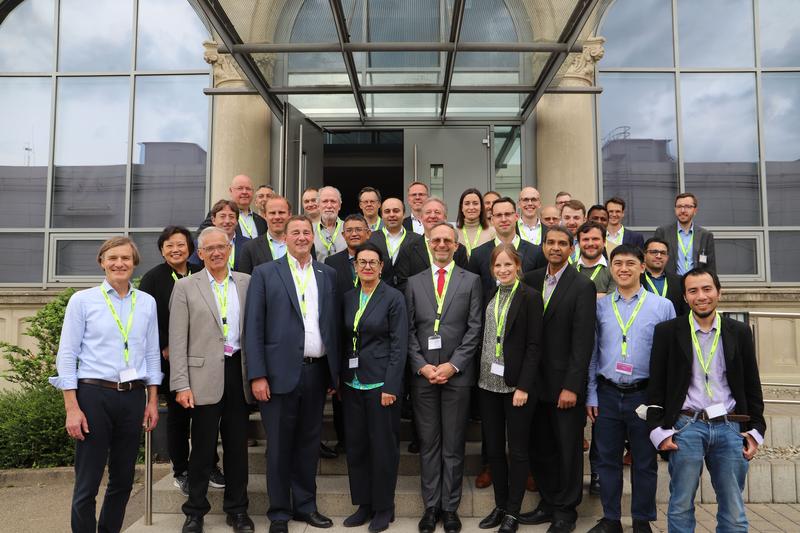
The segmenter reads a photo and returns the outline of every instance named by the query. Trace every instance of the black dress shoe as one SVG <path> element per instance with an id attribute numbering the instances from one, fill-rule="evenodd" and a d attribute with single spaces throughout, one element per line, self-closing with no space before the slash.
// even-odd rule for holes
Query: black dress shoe
<path id="1" fill-rule="evenodd" d="M 592 473 L 590 478 L 589 491 L 589 495 L 600 495 L 600 486 L 599 475 L 595 473 Z"/>
<path id="2" fill-rule="evenodd" d="M 320 528 L 329 528 L 333 526 L 333 523 L 331 519 L 323 515 L 317 511 L 307 514 L 295 514 L 294 519 L 297 521 L 305 522 L 313 527 Z"/>
<path id="3" fill-rule="evenodd" d="M 594 527 L 590 529 L 588 533 L 622 533 L 623 529 L 620 520 L 613 520 L 602 518 L 598 522 Z"/>
<path id="4" fill-rule="evenodd" d="M 575 530 L 576 525 L 575 522 L 559 519 L 552 522 L 546 533 L 570 533 Z"/>
<path id="5" fill-rule="evenodd" d="M 288 533 L 288 525 L 287 521 L 283 520 L 275 520 L 271 522 L 269 528 L 269 533 Z"/>
<path id="6" fill-rule="evenodd" d="M 634 519 L 633 522 L 633 533 L 652 533 L 652 529 L 650 525 L 649 521 L 642 520 L 638 520 Z"/>
<path id="7" fill-rule="evenodd" d="M 193 516 L 187 516 L 184 523 L 182 527 L 182 533 L 203 533 L 203 517 Z"/>
<path id="8" fill-rule="evenodd" d="M 499 528 L 498 533 L 515 533 L 518 528 L 518 520 L 513 515 L 509 514 L 505 514 Z"/>
<path id="9" fill-rule="evenodd" d="M 338 454 L 332 449 L 325 444 L 321 442 L 320 445 L 320 458 L 330 459 L 337 458 Z"/>
<path id="10" fill-rule="evenodd" d="M 375 514 L 370 523 L 368 529 L 370 533 L 378 533 L 387 529 L 390 523 L 395 520 L 394 508 L 390 508 L 384 510 L 375 512 Z"/>
<path id="11" fill-rule="evenodd" d="M 520 514 L 518 518 L 519 523 L 527 525 L 533 525 L 547 523 L 551 522 L 553 518 L 552 512 L 547 512 L 538 507 L 530 512 Z"/>
<path id="12" fill-rule="evenodd" d="M 235 533 L 254 533 L 254 523 L 247 513 L 236 513 L 234 514 L 228 514 L 226 518 L 226 524 L 234 528 L 233 529 Z"/>
<path id="13" fill-rule="evenodd" d="M 498 526 L 502 521 L 505 514 L 505 511 L 499 507 L 495 507 L 486 517 L 479 522 L 479 529 L 492 529 Z"/>
<path id="14" fill-rule="evenodd" d="M 368 522 L 371 518 L 373 514 L 370 505 L 360 505 L 356 511 L 345 519 L 343 523 L 343 527 L 358 527 Z"/>
<path id="15" fill-rule="evenodd" d="M 431 507 L 426 509 L 421 519 L 418 524 L 418 528 L 420 533 L 432 533 L 436 530 L 436 525 L 439 519 L 439 509 L 435 507 Z"/>
<path id="16" fill-rule="evenodd" d="M 408 448 L 408 452 L 414 454 L 418 454 L 420 450 L 418 441 L 414 440 L 413 440 L 409 443 Z"/>
<path id="17" fill-rule="evenodd" d="M 444 511 L 442 514 L 442 518 L 443 528 L 446 533 L 460 533 L 462 526 L 462 524 L 456 512 L 452 511 Z"/>

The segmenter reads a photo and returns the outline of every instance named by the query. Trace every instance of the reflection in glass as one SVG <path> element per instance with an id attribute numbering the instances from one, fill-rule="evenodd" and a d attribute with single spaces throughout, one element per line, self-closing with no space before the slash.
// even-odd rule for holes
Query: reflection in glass
<path id="1" fill-rule="evenodd" d="M 5 124 L 14 126 L 0 128 L 0 227 L 43 227 L 44 223 L 47 173 L 48 169 L 51 86 L 51 78 L 10 78 L 0 78 L 0 116 Z"/>
<path id="2" fill-rule="evenodd" d="M 719 275 L 757 275 L 757 243 L 756 239 L 739 239 L 717 238 L 715 241 L 716 262 Z"/>
<path id="3" fill-rule="evenodd" d="M 753 10 L 752 0 L 678 0 L 677 9 L 678 18 L 679 58 L 681 67 L 752 67 L 754 63 Z"/>
<path id="4" fill-rule="evenodd" d="M 159 233 L 135 233 L 130 235 L 137 247 L 140 257 L 140 264 L 134 269 L 134 278 L 140 277 L 150 269 L 164 261 L 157 244 Z"/>
<path id="5" fill-rule="evenodd" d="M 470 2 L 466 3 L 460 38 L 461 42 L 518 42 L 519 40 L 513 19 L 504 0 L 484 0 L 480 2 Z M 520 68 L 521 54 L 510 52 L 472 52 L 456 54 L 456 69 L 475 68 L 480 68 L 492 70 L 506 68 Z"/>
<path id="6" fill-rule="evenodd" d="M 519 113 L 526 94 L 506 93 L 454 93 L 449 96 L 447 107 L 447 116 L 464 116 L 468 117 L 475 116 L 507 116 L 516 117 Z"/>
<path id="7" fill-rule="evenodd" d="M 765 148 L 767 193 L 770 225 L 800 225 L 800 149 L 800 73 L 764 73 L 762 77 L 763 127 L 763 135 Z"/>
<path id="8" fill-rule="evenodd" d="M 332 116 L 343 116 L 358 117 L 358 111 L 352 94 L 332 94 L 328 95 L 289 95 L 288 101 L 305 115 L 317 117 Z"/>
<path id="9" fill-rule="evenodd" d="M 170 70 L 189 69 L 208 70 L 208 65 L 204 62 L 202 42 L 210 38 L 209 32 L 190 4 L 185 0 L 139 0 L 138 15 L 139 19 L 138 32 L 137 70 Z"/>
<path id="10" fill-rule="evenodd" d="M 600 102 L 600 122 L 599 131 L 603 161 L 603 197 L 620 196 L 629 206 L 625 214 L 630 226 L 658 226 L 673 218 L 673 200 L 678 191 L 677 144 L 674 78 L 672 74 L 605 73 L 600 76 L 599 83 L 604 89 Z"/>
<path id="11" fill-rule="evenodd" d="M 128 159 L 129 77 L 97 77 L 93 78 L 60 78 L 58 82 L 55 149 L 55 165 L 52 219 L 53 227 L 73 227 L 88 228 L 121 227 L 124 222 L 124 198 L 126 167 Z"/>
<path id="12" fill-rule="evenodd" d="M 380 93 L 376 94 L 365 94 L 365 102 L 368 116 L 423 116 L 432 117 L 437 116 L 440 106 L 440 95 L 431 93 L 407 93 L 389 94 Z"/>
<path id="13" fill-rule="evenodd" d="M 759 4 L 759 10 L 761 63 L 761 67 L 795 67 L 800 66 L 800 4 L 795 0 L 761 0 Z"/>
<path id="14" fill-rule="evenodd" d="M 522 129 L 518 126 L 498 126 L 494 128 L 493 155 L 495 173 L 494 188 L 501 196 L 517 197 L 522 186 L 520 134 Z"/>
<path id="15" fill-rule="evenodd" d="M 54 15 L 55 0 L 26 0 L 16 7 L 5 19 L 0 26 L 0 72 L 34 72 L 51 71 L 53 67 Z"/>
<path id="16" fill-rule="evenodd" d="M 209 85 L 209 76 L 148 76 L 136 78 L 133 163 L 131 191 L 131 227 L 161 227 L 170 224 L 193 225 L 202 219 L 204 206 L 208 129 L 208 101 L 202 90 Z"/>
<path id="17" fill-rule="evenodd" d="M 276 42 L 287 41 L 295 43 L 338 42 L 338 36 L 330 5 L 327 1 L 313 0 L 302 2 L 296 17 L 293 21 L 288 39 L 282 34 L 283 28 L 280 24 L 276 31 Z M 288 64 L 289 72 L 325 71 L 340 72 L 345 72 L 342 53 L 303 53 L 281 54 L 288 57 Z M 363 0 L 342 0 L 342 5 L 351 42 L 363 42 Z M 356 65 L 359 67 L 363 66 L 363 54 L 357 54 Z"/>
<path id="18" fill-rule="evenodd" d="M 697 194 L 700 205 L 697 218 L 701 224 L 710 226 L 721 225 L 751 226 L 761 224 L 755 89 L 755 80 L 752 74 L 685 74 L 681 77 L 681 94 L 685 190 Z"/>
<path id="19" fill-rule="evenodd" d="M 607 39 L 604 45 L 605 52 L 601 67 L 673 67 L 673 45 L 671 0 L 616 0 L 608 10 L 601 29 L 598 33 Z"/>
<path id="20" fill-rule="evenodd" d="M 440 38 L 439 21 L 439 2 L 430 0 L 381 0 L 380 2 L 366 1 L 368 41 L 373 42 L 438 42 Z M 435 52 L 410 53 L 404 52 L 381 52 L 369 54 L 369 66 L 379 68 L 396 68 L 433 67 L 439 65 L 439 54 Z"/>
<path id="21" fill-rule="evenodd" d="M 82 71 L 89 72 L 112 71 L 129 71 L 131 67 L 131 56 L 133 17 L 133 0 L 92 0 L 90 13 L 84 0 L 60 0 L 61 14 L 59 32 L 59 71 Z"/>
<path id="22" fill-rule="evenodd" d="M 6 233 L 0 233 L 0 248 L 3 252 L 3 259 L 0 263 L 0 283 L 40 283 L 42 279 L 42 274 L 44 251 L 44 234 L 34 233 L 25 234 L 17 233 L 12 234 Z"/>
<path id="23" fill-rule="evenodd" d="M 771 280 L 777 282 L 796 282 L 800 281 L 800 270 L 797 268 L 800 263 L 800 231 L 769 231 L 770 245 L 770 254 Z"/>
<path id="24" fill-rule="evenodd" d="M 104 277 L 103 269 L 97 264 L 97 253 L 103 242 L 101 238 L 100 240 L 57 240 L 56 245 L 55 270 L 55 276 L 93 276 Z"/>

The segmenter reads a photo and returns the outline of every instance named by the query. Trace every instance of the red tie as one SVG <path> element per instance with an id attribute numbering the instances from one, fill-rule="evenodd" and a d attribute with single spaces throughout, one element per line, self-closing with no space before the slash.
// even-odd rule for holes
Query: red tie
<path id="1" fill-rule="evenodd" d="M 445 269 L 440 268 L 438 272 L 437 289 L 438 295 L 441 297 L 444 289 L 446 273 Z"/>

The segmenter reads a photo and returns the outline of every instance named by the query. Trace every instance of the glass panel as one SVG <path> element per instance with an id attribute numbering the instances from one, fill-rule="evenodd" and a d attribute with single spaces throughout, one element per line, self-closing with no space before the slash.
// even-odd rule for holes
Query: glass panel
<path id="1" fill-rule="evenodd" d="M 5 124 L 14 126 L 0 128 L 0 215 L 0 227 L 44 227 L 47 170 L 49 156 L 51 84 L 51 78 L 0 78 L 0 116 Z"/>
<path id="2" fill-rule="evenodd" d="M 618 196 L 626 200 L 628 207 L 626 211 L 627 223 L 632 226 L 657 226 L 673 218 L 673 201 L 679 187 L 676 150 L 677 144 L 674 78 L 672 74 L 642 74 L 602 73 L 598 84 L 605 88 L 600 98 L 600 134 L 603 163 L 603 192 L 606 198 Z"/>
<path id="3" fill-rule="evenodd" d="M 139 18 L 138 31 L 137 69 L 142 70 L 168 70 L 189 69 L 208 70 L 208 66 L 204 60 L 202 42 L 210 38 L 209 32 L 188 1 L 184 0 L 139 0 L 138 14 Z"/>
<path id="4" fill-rule="evenodd" d="M 42 281 L 42 273 L 44 253 L 44 235 L 39 233 L 21 234 L 17 233 L 13 234 L 0 233 L 0 247 L 3 253 L 3 259 L 0 263 L 0 283 L 25 283 L 34 282 L 38 283 Z"/>
<path id="5" fill-rule="evenodd" d="M 59 32 L 59 71 L 84 71 L 89 72 L 112 71 L 129 71 L 131 67 L 131 58 L 133 10 L 132 0 L 93 0 L 90 13 L 84 0 L 60 0 L 61 13 Z"/>
<path id="6" fill-rule="evenodd" d="M 508 116 L 515 117 L 519 115 L 521 106 L 527 94 L 511 93 L 507 94 L 491 93 L 458 93 L 450 94 L 447 106 L 447 117 L 464 116 L 499 116 L 503 117 Z"/>
<path id="7" fill-rule="evenodd" d="M 800 281 L 800 269 L 797 268 L 800 263 L 800 231 L 782 232 L 772 231 L 769 233 L 770 243 L 771 281 L 776 282 L 796 282 Z"/>
<path id="8" fill-rule="evenodd" d="M 54 0 L 28 0 L 23 2 L 18 6 L 7 16 L 0 26 L 0 72 L 37 72 L 53 70 L 54 14 Z"/>
<path id="9" fill-rule="evenodd" d="M 718 273 L 721 275 L 757 275 L 757 240 L 748 238 L 740 239 L 717 238 L 715 241 L 715 249 Z"/>
<path id="10" fill-rule="evenodd" d="M 418 69 L 431 69 L 440 67 L 440 55 L 442 67 L 445 62 L 445 54 L 437 52 L 372 52 L 367 55 L 369 55 L 369 62 L 368 67 L 376 69 L 381 69 L 407 71 L 415 72 Z"/>
<path id="11" fill-rule="evenodd" d="M 378 2 L 366 2 L 368 17 L 367 31 L 369 42 L 437 42 L 448 37 L 440 34 L 439 0 L 382 0 Z M 430 67 L 439 65 L 439 52 L 377 52 L 369 54 L 369 66 L 379 68 L 418 67 Z"/>
<path id="12" fill-rule="evenodd" d="M 752 67 L 754 63 L 753 10 L 752 0 L 705 0 L 701 2 L 694 0 L 678 0 L 677 6 L 680 61 L 680 67 Z"/>
<path id="13" fill-rule="evenodd" d="M 423 117 L 433 117 L 438 114 L 440 107 L 440 95 L 431 93 L 410 93 L 388 94 L 381 93 L 379 94 L 365 94 L 365 101 L 368 115 L 384 117 L 393 116 L 407 116 L 411 115 Z"/>
<path id="14" fill-rule="evenodd" d="M 431 164 L 429 173 L 430 185 L 430 194 L 439 198 L 444 198 L 444 164 Z"/>
<path id="15" fill-rule="evenodd" d="M 671 0 L 617 0 L 609 9 L 598 35 L 604 36 L 607 40 L 604 45 L 605 54 L 600 65 L 601 67 L 673 67 L 673 45 Z"/>
<path id="16" fill-rule="evenodd" d="M 93 78 L 60 78 L 58 84 L 55 151 L 55 164 L 52 221 L 54 227 L 77 227 L 88 228 L 119 227 L 124 224 L 125 175 L 128 157 L 129 77 L 97 77 Z"/>
<path id="17" fill-rule="evenodd" d="M 764 73 L 762 77 L 763 123 L 767 181 L 767 196 L 770 225 L 800 225 L 800 212 L 797 208 L 800 203 L 800 128 L 800 73 Z"/>
<path id="18" fill-rule="evenodd" d="M 281 21 L 288 25 L 291 29 L 288 41 L 295 43 L 322 42 L 338 42 L 338 36 L 329 0 L 303 0 L 294 20 L 290 20 L 292 10 L 286 9 L 286 13 L 281 15 Z M 349 37 L 352 42 L 363 42 L 363 0 L 342 0 L 342 5 Z M 280 23 L 276 31 L 275 42 L 284 42 L 288 39 L 283 38 Z M 240 31 L 244 40 L 248 41 L 246 36 L 253 31 L 249 29 L 244 33 Z M 242 11 L 232 6 L 225 11 Z M 251 19 L 246 21 L 248 26 L 252 25 L 255 21 Z M 259 12 L 268 12 L 270 8 L 261 8 Z M 232 4 L 240 0 L 227 0 Z"/>
<path id="19" fill-rule="evenodd" d="M 761 63 L 761 67 L 781 67 L 785 66 L 794 67 L 800 66 L 800 24 L 800 4 L 795 0 L 765 0 L 758 3 L 759 10 Z"/>
<path id="20" fill-rule="evenodd" d="M 268 83 L 277 86 L 282 85 L 287 78 L 287 64 L 288 66 L 288 82 L 293 85 L 350 85 L 341 53 L 325 52 L 327 53 L 299 53 L 277 54 L 251 54 Z M 363 53 L 354 55 L 354 59 L 359 58 L 356 62 L 358 68 L 363 67 Z M 304 83 L 300 81 L 310 76 L 316 81 Z"/>
<path id="21" fill-rule="evenodd" d="M 432 70 L 408 72 L 370 72 L 365 76 L 366 80 L 365 86 L 372 85 L 415 85 L 419 84 L 426 85 L 441 85 L 440 76 L 440 69 Z"/>
<path id="22" fill-rule="evenodd" d="M 134 274 L 134 278 L 139 278 L 145 274 L 150 269 L 164 261 L 157 244 L 159 233 L 136 233 L 131 235 L 131 237 L 137 245 L 140 257 L 140 263 L 135 269 Z"/>
<path id="23" fill-rule="evenodd" d="M 161 227 L 170 224 L 191 225 L 202 219 L 204 211 L 209 105 L 203 90 L 209 83 L 209 76 L 143 76 L 136 79 L 133 164 L 131 194 L 131 227 Z"/>
<path id="24" fill-rule="evenodd" d="M 101 239 L 96 240 L 58 240 L 56 243 L 56 249 L 55 276 L 103 276 L 103 271 L 96 261 L 98 251 L 104 241 Z"/>
<path id="25" fill-rule="evenodd" d="M 519 126 L 496 126 L 494 130 L 493 154 L 495 171 L 494 189 L 502 196 L 517 197 L 522 187 L 520 134 L 521 130 Z"/>
<path id="26" fill-rule="evenodd" d="M 352 94 L 335 94 L 331 95 L 290 95 L 288 98 L 289 103 L 293 105 L 305 115 L 318 117 L 331 116 L 345 116 L 358 117 L 358 111 Z"/>
<path id="27" fill-rule="evenodd" d="M 480 1 L 470 1 L 466 2 L 460 37 L 461 42 L 519 42 L 515 22 L 504 0 L 482 0 Z M 452 0 L 448 3 L 452 4 Z"/>
<path id="28" fill-rule="evenodd" d="M 752 226 L 761 224 L 760 209 L 755 84 L 753 74 L 683 74 L 681 79 L 682 117 L 685 190 L 697 194 L 699 201 L 698 222 L 710 226 L 721 225 Z"/>

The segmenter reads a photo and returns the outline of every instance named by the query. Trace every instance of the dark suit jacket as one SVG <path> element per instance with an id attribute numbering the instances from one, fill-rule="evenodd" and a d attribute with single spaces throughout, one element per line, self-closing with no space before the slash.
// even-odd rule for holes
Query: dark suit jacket
<path id="1" fill-rule="evenodd" d="M 281 394 L 293 391 L 299 383 L 303 358 L 305 328 L 287 255 L 277 260 L 259 265 L 253 271 L 248 292 L 245 320 L 245 343 L 249 380 L 267 377 L 272 394 Z M 318 288 L 319 324 L 330 373 L 331 385 L 338 384 L 340 352 L 340 307 L 336 293 L 336 275 L 333 269 L 314 260 L 312 266 Z"/>
<path id="2" fill-rule="evenodd" d="M 339 301 L 342 302 L 345 294 L 350 291 L 356 286 L 353 281 L 355 274 L 353 266 L 349 260 L 349 251 L 346 249 L 325 259 L 325 264 L 335 270 L 336 274 L 336 288 Z"/>
<path id="3" fill-rule="evenodd" d="M 424 236 L 420 236 L 403 249 L 399 251 L 394 267 L 394 274 L 396 278 L 396 288 L 404 292 L 407 281 L 410 277 L 417 274 L 430 267 L 430 258 L 428 254 L 426 241 Z M 466 249 L 463 245 L 459 245 L 454 255 L 454 260 L 457 266 L 466 269 L 468 264 Z"/>
<path id="4" fill-rule="evenodd" d="M 536 373 L 541 359 L 543 312 L 542 296 L 540 292 L 522 283 L 518 288 L 511 303 L 507 314 L 503 344 L 503 356 L 505 365 L 504 374 L 504 382 L 510 387 L 515 387 L 531 394 L 535 391 L 535 385 Z M 485 301 L 490 302 L 497 290 L 496 286 Z"/>
<path id="5" fill-rule="evenodd" d="M 254 221 L 258 235 L 262 235 L 266 233 L 268 228 L 266 220 L 255 212 L 252 212 Z M 209 211 L 205 219 L 197 229 L 197 235 L 199 236 L 203 229 L 212 225 L 211 218 L 211 212 Z M 244 239 L 251 239 L 247 235 L 243 235 L 239 224 L 236 225 L 236 234 Z"/>
<path id="6" fill-rule="evenodd" d="M 645 248 L 644 247 L 644 238 L 642 234 L 635 231 L 629 229 L 625 226 L 622 242 L 622 244 L 627 244 L 635 246 L 641 249 Z"/>
<path id="7" fill-rule="evenodd" d="M 707 256 L 707 262 L 705 266 L 716 273 L 716 267 L 714 237 L 712 233 L 706 229 L 695 223 L 693 229 L 694 234 L 692 250 L 692 255 L 695 267 L 702 266 L 699 260 L 699 256 L 703 254 Z M 668 272 L 677 273 L 677 264 L 679 247 L 677 233 L 677 221 L 659 228 L 655 232 L 654 236 L 667 242 L 669 247 L 669 258 L 665 268 Z"/>
<path id="8" fill-rule="evenodd" d="M 691 335 L 688 317 L 684 315 L 657 325 L 654 332 L 650 363 L 650 379 L 647 391 L 647 404 L 660 406 L 664 409 L 648 408 L 648 424 L 652 427 L 672 428 L 680 413 L 689 388 L 695 356 L 692 347 Z M 742 424 L 743 430 L 757 429 L 763 436 L 767 430 L 763 414 L 763 399 L 752 334 L 748 325 L 722 316 L 721 323 L 721 339 L 725 357 L 726 377 L 736 403 L 735 414 L 750 415 L 751 421 Z"/>
<path id="9" fill-rule="evenodd" d="M 537 387 L 540 401 L 556 403 L 562 388 L 577 393 L 579 406 L 584 402 L 588 379 L 588 369 L 593 349 L 596 318 L 596 288 L 591 280 L 577 272 L 573 266 L 568 265 L 555 288 L 543 317 L 543 330 L 542 357 L 537 375 Z M 537 289 L 543 287 L 546 268 L 530 272 L 524 276 L 525 283 Z"/>
<path id="10" fill-rule="evenodd" d="M 344 297 L 344 319 L 342 336 L 344 348 L 344 356 L 341 363 L 341 379 L 343 383 L 351 382 L 356 372 L 361 383 L 376 383 L 383 382 L 382 392 L 398 396 L 402 394 L 404 369 L 407 356 L 408 336 L 408 317 L 404 297 L 400 292 L 381 281 L 377 286 L 360 319 L 358 328 L 357 345 L 359 363 L 357 369 L 349 369 L 348 361 L 353 355 L 353 327 L 355 315 L 359 306 L 360 290 L 350 290 Z"/>
<path id="11" fill-rule="evenodd" d="M 493 239 L 481 245 L 474 250 L 470 257 L 468 265 L 468 270 L 480 276 L 482 281 L 485 303 L 493 294 L 497 283 L 491 273 L 490 257 L 496 245 Z M 522 260 L 522 270 L 523 274 L 546 266 L 547 262 L 542 252 L 540 247 L 520 238 L 520 244 L 518 250 Z"/>
<path id="12" fill-rule="evenodd" d="M 412 233 L 414 233 L 413 228 L 413 223 L 410 215 L 403 219 L 402 225 L 408 231 Z"/>
<path id="13" fill-rule="evenodd" d="M 272 254 L 266 237 L 251 239 L 245 242 L 241 252 L 241 256 L 239 262 L 239 271 L 244 273 L 251 274 L 253 270 L 256 266 L 273 260 Z"/>
<path id="14" fill-rule="evenodd" d="M 666 298 L 671 301 L 675 310 L 676 316 L 680 316 L 689 313 L 689 308 L 685 300 L 681 288 L 681 277 L 676 274 L 665 271 L 667 288 Z M 646 279 L 646 274 L 642 274 L 640 281 L 645 290 L 652 291 Z"/>
<path id="15" fill-rule="evenodd" d="M 389 257 L 388 249 L 386 244 L 386 240 L 383 232 L 373 232 L 369 240 L 381 249 L 384 259 L 384 265 L 381 275 L 381 279 L 392 287 L 397 288 L 397 276 L 395 266 Z M 422 239 L 422 237 L 412 231 L 406 230 L 406 235 L 399 247 L 397 258 L 399 259 L 400 252 L 416 240 Z"/>

